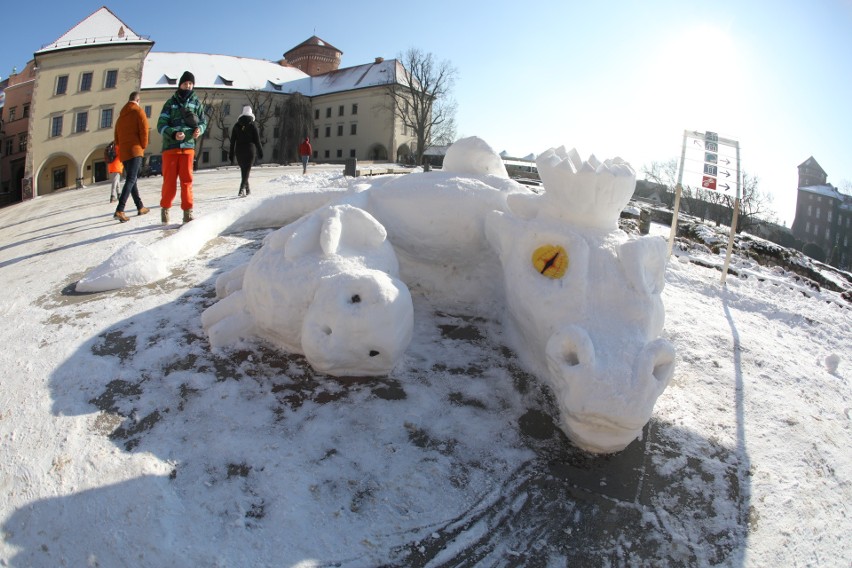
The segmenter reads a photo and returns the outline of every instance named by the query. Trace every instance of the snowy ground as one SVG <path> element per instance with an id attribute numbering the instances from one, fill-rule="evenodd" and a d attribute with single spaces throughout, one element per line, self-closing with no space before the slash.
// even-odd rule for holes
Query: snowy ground
<path id="1" fill-rule="evenodd" d="M 808 290 L 786 273 L 734 257 L 739 275 L 720 287 L 718 271 L 689 261 L 695 251 L 672 259 L 666 272 L 664 336 L 676 346 L 678 360 L 673 382 L 658 400 L 654 417 L 641 438 L 619 454 L 597 457 L 576 450 L 555 425 L 556 411 L 548 389 L 521 370 L 493 321 L 439 311 L 415 294 L 415 336 L 398 371 L 385 379 L 331 378 L 316 375 L 301 357 L 283 354 L 258 344 L 225 356 L 210 352 L 199 314 L 214 301 L 215 276 L 250 259 L 267 229 L 217 237 L 168 278 L 150 285 L 94 294 L 74 293 L 74 283 L 130 239 L 148 245 L 177 230 L 158 225 L 159 177 L 140 181 L 143 199 L 153 212 L 122 225 L 112 220 L 107 185 L 69 191 L 0 210 L 0 283 L 4 285 L 0 395 L 0 566 L 597 566 L 601 565 L 850 566 L 852 543 L 852 398 L 849 381 L 852 358 L 852 306 L 835 292 Z M 256 168 L 252 174 L 252 199 L 310 187 L 345 188 L 340 169 Z M 199 217 L 237 205 L 238 170 L 198 173 L 195 209 Z M 841 358 L 837 371 L 826 370 L 825 358 L 833 353 Z"/>

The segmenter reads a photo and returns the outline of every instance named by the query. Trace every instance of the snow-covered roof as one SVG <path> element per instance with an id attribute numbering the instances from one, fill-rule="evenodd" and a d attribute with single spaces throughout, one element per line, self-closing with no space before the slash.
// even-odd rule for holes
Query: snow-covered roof
<path id="1" fill-rule="evenodd" d="M 329 43 L 314 35 L 298 45 L 292 48 L 285 53 L 285 58 L 289 54 L 298 49 L 302 47 L 309 46 L 317 46 L 326 48 L 332 50 L 336 51 L 342 54 L 342 51 L 335 47 Z"/>
<path id="2" fill-rule="evenodd" d="M 102 7 L 73 27 L 55 41 L 42 47 L 36 54 L 86 46 L 120 43 L 136 43 L 153 45 L 154 42 L 135 33 L 106 7 Z"/>
<path id="3" fill-rule="evenodd" d="M 805 186 L 799 188 L 799 190 L 832 198 L 843 201 L 844 199 L 848 199 L 848 197 L 843 195 L 835 187 L 830 184 L 823 185 Z"/>
<path id="4" fill-rule="evenodd" d="M 195 78 L 195 88 L 230 90 L 257 90 L 294 92 L 289 89 L 280 86 L 309 78 L 305 73 L 293 67 L 285 66 L 270 61 L 232 56 L 194 53 L 149 52 L 144 63 L 141 86 L 144 90 L 161 88 L 176 89 L 178 80 L 184 71 L 191 71 Z"/>
<path id="5" fill-rule="evenodd" d="M 145 59 L 141 87 L 145 89 L 170 88 L 176 89 L 179 78 L 184 71 L 190 70 L 195 77 L 195 87 L 209 89 L 258 90 L 288 93 L 299 92 L 306 96 L 315 96 L 382 85 L 396 78 L 396 60 L 376 62 L 338 70 L 314 77 L 309 76 L 300 70 L 271 61 L 222 55 L 186 53 L 150 52 Z"/>
<path id="6" fill-rule="evenodd" d="M 403 80 L 404 74 L 397 71 L 398 59 L 382 60 L 371 63 L 341 69 L 317 76 L 309 78 L 310 88 L 307 92 L 297 88 L 303 95 L 316 96 L 383 85 L 398 80 Z"/>

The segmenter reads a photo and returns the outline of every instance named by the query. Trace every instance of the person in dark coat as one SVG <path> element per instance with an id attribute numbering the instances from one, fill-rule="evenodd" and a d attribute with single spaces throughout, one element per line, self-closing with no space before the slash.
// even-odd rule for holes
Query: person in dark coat
<path id="1" fill-rule="evenodd" d="M 263 151 L 260 143 L 258 131 L 254 123 L 254 115 L 250 106 L 246 105 L 231 132 L 229 159 L 233 165 L 235 156 L 241 170 L 241 183 L 238 194 L 239 197 L 244 197 L 250 194 L 249 177 L 251 168 L 256 158 L 263 160 Z"/>

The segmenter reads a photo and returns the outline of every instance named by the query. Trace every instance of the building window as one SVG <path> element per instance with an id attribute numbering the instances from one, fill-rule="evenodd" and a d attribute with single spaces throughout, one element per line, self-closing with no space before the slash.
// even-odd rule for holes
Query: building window
<path id="1" fill-rule="evenodd" d="M 356 151 L 355 149 L 351 149 L 349 155 L 350 158 L 355 158 L 356 156 Z"/>
<path id="2" fill-rule="evenodd" d="M 339 108 L 339 113 L 338 111 L 339 116 L 343 116 L 344 114 L 344 105 L 340 105 Z"/>
<path id="3" fill-rule="evenodd" d="M 325 150 L 324 152 L 324 156 L 326 159 L 330 157 L 330 152 L 329 150 Z"/>
<path id="4" fill-rule="evenodd" d="M 332 111 L 331 107 L 328 107 L 326 110 L 326 118 L 330 118 L 331 116 Z"/>
<path id="5" fill-rule="evenodd" d="M 810 206 L 809 204 L 808 207 L 807 213 L 809 217 L 813 215 L 812 208 L 811 204 Z"/>
<path id="6" fill-rule="evenodd" d="M 146 116 L 149 120 L 151 117 L 152 109 L 151 105 L 145 105 L 144 110 Z"/>
<path id="7" fill-rule="evenodd" d="M 356 135 L 357 133 L 357 124 L 353 123 L 350 127 L 350 134 L 352 135 Z"/>
<path id="8" fill-rule="evenodd" d="M 206 150 L 202 152 L 202 157 L 201 155 L 202 161 L 202 163 L 206 164 L 209 163 L 209 151 L 206 151 Z"/>
<path id="9" fill-rule="evenodd" d="M 829 224 L 832 220 L 832 212 L 830 209 L 827 213 L 827 222 L 829 222 Z"/>
<path id="10" fill-rule="evenodd" d="M 58 77 L 57 76 L 56 91 L 56 95 L 63 95 L 67 92 L 68 75 L 63 75 Z"/>
<path id="11" fill-rule="evenodd" d="M 336 152 L 336 157 L 338 158 L 342 158 L 343 153 L 342 149 L 338 149 Z"/>
<path id="12" fill-rule="evenodd" d="M 84 72 L 81 76 L 80 91 L 90 91 L 92 87 L 92 76 L 93 76 L 92 72 Z"/>
<path id="13" fill-rule="evenodd" d="M 325 137 L 327 137 L 327 138 L 331 136 L 330 131 L 331 133 L 331 128 L 330 126 L 326 126 L 325 131 Z"/>
<path id="14" fill-rule="evenodd" d="M 276 105 L 274 108 L 274 116 L 276 117 L 280 117 L 281 111 L 281 107 L 280 105 Z"/>
<path id="15" fill-rule="evenodd" d="M 105 83 L 105 88 L 109 89 L 117 87 L 117 76 L 118 70 L 109 70 L 106 72 Z"/>
<path id="16" fill-rule="evenodd" d="M 107 109 L 102 109 L 101 114 L 101 121 L 100 128 L 104 129 L 112 127 L 113 119 L 113 108 Z"/>
<path id="17" fill-rule="evenodd" d="M 318 128 L 314 128 L 313 137 L 315 139 L 319 138 L 319 130 Z"/>
<path id="18" fill-rule="evenodd" d="M 816 219 L 820 219 L 821 215 L 820 209 L 821 208 L 817 207 L 815 213 L 815 215 Z"/>
<path id="19" fill-rule="evenodd" d="M 23 133 L 19 135 L 18 144 L 18 151 L 21 152 L 26 152 L 27 142 L 27 134 Z"/>
<path id="20" fill-rule="evenodd" d="M 805 234 L 810 233 L 810 223 L 808 222 L 806 222 Z"/>
<path id="21" fill-rule="evenodd" d="M 28 118 L 29 116 L 30 106 L 29 104 L 25 104 L 23 105 L 22 114 L 22 118 Z"/>
<path id="22" fill-rule="evenodd" d="M 229 152 L 225 150 L 221 150 L 221 157 L 220 161 L 223 162 L 228 162 L 229 160 Z"/>
<path id="23" fill-rule="evenodd" d="M 230 116 L 231 109 L 230 104 L 229 102 L 225 102 L 224 104 L 223 102 L 223 115 L 226 116 Z"/>
<path id="24" fill-rule="evenodd" d="M 62 135 L 63 123 L 63 116 L 56 116 L 52 118 L 51 131 L 51 137 L 57 137 Z"/>
<path id="25" fill-rule="evenodd" d="M 11 155 L 13 152 L 13 138 L 8 138 L 6 141 L 6 155 Z"/>
<path id="26" fill-rule="evenodd" d="M 315 109 L 315 120 L 318 120 L 320 117 L 320 113 L 319 109 Z"/>
<path id="27" fill-rule="evenodd" d="M 358 105 L 357 103 L 353 103 L 352 106 L 352 110 L 351 114 L 353 115 L 357 115 L 358 111 Z"/>
<path id="28" fill-rule="evenodd" d="M 342 124 L 339 124 L 337 130 L 337 136 L 342 136 L 344 128 Z"/>
<path id="29" fill-rule="evenodd" d="M 76 127 L 75 132 L 78 133 L 87 131 L 88 114 L 87 110 L 76 114 Z"/>
<path id="30" fill-rule="evenodd" d="M 16 117 L 16 107 L 13 107 L 9 109 L 9 122 L 15 121 Z"/>
<path id="31" fill-rule="evenodd" d="M 825 238 L 828 239 L 830 239 L 830 232 L 829 228 L 826 228 L 825 234 Z"/>

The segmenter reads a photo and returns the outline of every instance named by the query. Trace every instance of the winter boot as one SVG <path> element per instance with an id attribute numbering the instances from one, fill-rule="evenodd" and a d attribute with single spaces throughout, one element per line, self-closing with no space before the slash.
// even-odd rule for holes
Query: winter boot
<path id="1" fill-rule="evenodd" d="M 169 208 L 161 208 L 161 220 L 162 224 L 168 224 L 169 222 Z"/>
<path id="2" fill-rule="evenodd" d="M 129 219 L 124 212 L 120 211 L 116 211 L 114 214 L 113 218 L 120 221 L 120 222 L 124 223 L 129 221 Z"/>
<path id="3" fill-rule="evenodd" d="M 250 195 L 250 189 L 249 184 L 250 183 L 246 182 L 245 187 L 245 194 L 246 196 Z"/>
<path id="4" fill-rule="evenodd" d="M 187 209 L 189 210 L 184 210 L 183 215 L 183 222 L 186 223 L 190 222 L 190 221 L 194 220 L 193 210 L 191 209 Z"/>
<path id="5" fill-rule="evenodd" d="M 246 193 L 245 195 L 244 185 L 243 187 L 242 183 L 238 192 L 238 197 L 245 197 Z"/>
<path id="6" fill-rule="evenodd" d="M 142 206 L 137 211 L 138 216 L 144 215 L 148 213 L 149 213 L 150 209 L 146 207 Z"/>

